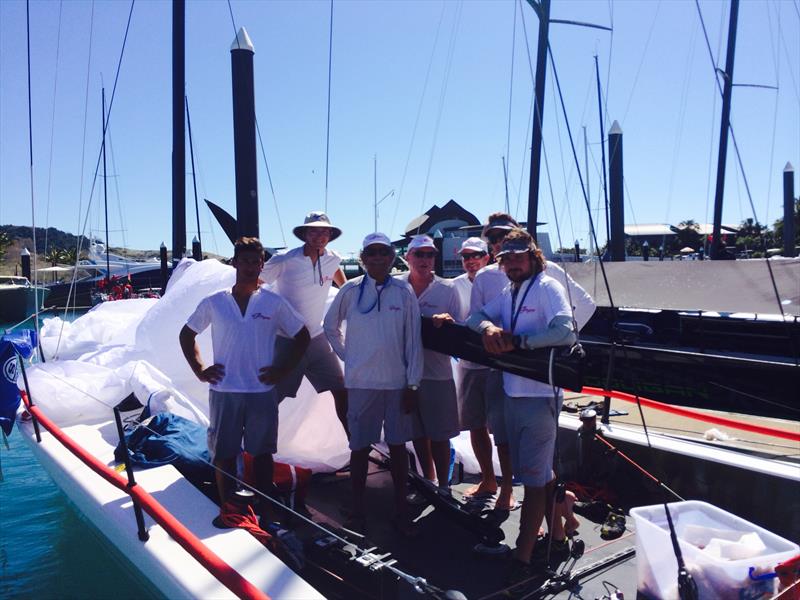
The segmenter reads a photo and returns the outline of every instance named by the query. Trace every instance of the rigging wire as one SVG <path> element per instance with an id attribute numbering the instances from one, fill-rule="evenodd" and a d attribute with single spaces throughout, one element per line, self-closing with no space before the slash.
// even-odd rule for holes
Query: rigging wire
<path id="1" fill-rule="evenodd" d="M 49 160 L 48 169 L 48 176 L 45 223 L 45 231 L 44 250 L 46 255 L 48 248 L 48 226 L 49 226 L 52 174 L 52 167 L 54 143 L 55 121 L 57 90 L 59 67 L 61 30 L 62 18 L 63 0 L 59 0 L 58 27 L 54 79 L 52 95 L 53 99 L 51 117 L 51 127 Z"/>
<path id="2" fill-rule="evenodd" d="M 281 218 L 277 199 L 266 155 L 258 121 L 256 121 L 256 129 L 262 156 L 265 166 L 269 185 L 276 213 L 277 220 L 281 236 L 284 246 L 287 246 L 286 238 Z"/>
<path id="3" fill-rule="evenodd" d="M 126 221 L 124 214 L 119 187 L 119 176 L 116 165 L 114 148 L 110 128 L 106 133 L 111 157 L 112 169 L 113 174 L 108 176 L 113 179 L 119 219 L 120 221 L 120 231 L 122 238 L 122 247 L 127 248 L 126 229 L 125 225 Z M 129 273 L 129 266 L 126 261 L 125 266 L 128 275 Z"/>
<path id="4" fill-rule="evenodd" d="M 187 125 L 189 139 L 190 157 L 192 172 L 193 189 L 196 218 L 197 238 L 199 244 L 202 249 L 202 243 L 200 223 L 197 187 L 196 174 L 193 139 L 191 125 L 190 113 L 188 103 L 188 95 L 184 95 L 184 99 Z"/>
<path id="5" fill-rule="evenodd" d="M 653 36 L 653 32 L 658 19 L 661 6 L 661 0 L 659 0 L 655 10 L 655 14 L 651 23 L 644 49 L 641 54 L 641 58 L 638 66 L 630 92 L 628 94 L 628 101 L 620 123 L 624 123 L 630 108 L 639 77 L 646 58 L 648 49 Z"/>
<path id="6" fill-rule="evenodd" d="M 37 258 L 35 206 L 33 149 L 32 132 L 33 129 L 32 112 L 31 69 L 30 36 L 30 0 L 26 0 L 26 21 L 27 43 L 27 62 L 28 106 L 29 146 L 29 164 L 30 186 L 32 231 L 33 249 L 33 258 L 32 260 L 33 268 L 35 311 L 35 316 L 34 321 L 36 331 L 39 331 L 39 289 L 37 285 Z"/>
<path id="7" fill-rule="evenodd" d="M 432 144 L 427 167 L 427 171 L 422 195 L 421 206 L 421 214 L 425 209 L 426 199 L 438 137 L 440 126 L 453 60 L 459 25 L 463 8 L 463 1 L 459 1 L 456 8 L 453 20 L 448 48 L 445 60 L 445 68 L 442 86 L 440 92 L 439 102 L 436 119 L 434 127 Z M 417 229 L 417 233 L 419 233 L 422 222 L 421 220 Z"/>
<path id="8" fill-rule="evenodd" d="M 777 134 L 778 94 L 780 87 L 780 52 L 773 42 L 774 38 L 772 27 L 772 20 L 769 5 L 767 5 L 767 16 L 770 34 L 769 37 L 772 47 L 773 52 L 771 57 L 775 68 L 775 75 L 776 79 L 775 86 L 776 89 L 773 116 L 772 140 L 771 138 L 769 166 L 767 173 L 767 192 L 764 200 L 765 204 L 764 208 L 765 224 L 769 222 L 769 199 L 771 196 L 772 182 L 773 178 L 771 176 L 774 166 L 775 142 Z M 780 9 L 778 9 L 778 28 L 780 37 Z"/>
<path id="9" fill-rule="evenodd" d="M 510 161 L 510 140 L 512 120 L 512 111 L 513 89 L 516 39 L 517 15 L 517 8 L 518 4 L 521 0 L 513 1 L 514 14 L 512 32 L 511 56 L 510 65 L 509 90 L 507 128 L 507 135 L 506 150 L 504 160 L 504 174 L 506 194 L 505 198 L 506 202 L 505 211 L 510 212 L 508 196 L 508 181 L 506 160 Z"/>
<path id="10" fill-rule="evenodd" d="M 754 220 L 758 222 L 757 214 L 755 208 L 749 184 L 744 167 L 738 144 L 734 131 L 733 124 L 729 122 L 728 127 L 733 143 L 739 169 L 745 188 L 750 207 Z M 702 27 L 707 47 L 715 73 L 715 81 L 720 94 L 721 95 L 723 91 L 717 76 L 719 72 L 715 65 L 707 32 L 698 0 L 694 0 Z M 769 273 L 774 295 L 782 318 L 785 322 L 786 318 L 771 263 L 769 259 L 765 258 L 765 263 Z M 765 241 L 762 235 L 762 243 L 765 247 Z"/>
<path id="11" fill-rule="evenodd" d="M 410 142 L 402 175 L 394 211 L 390 227 L 390 231 L 394 230 L 398 210 L 401 203 L 402 195 L 409 165 L 418 127 L 431 72 L 438 45 L 442 25 L 447 4 L 446 0 L 443 0 L 441 10 L 428 65 L 418 106 Z"/>
<path id="12" fill-rule="evenodd" d="M 326 142 L 325 182 L 324 199 L 325 212 L 327 213 L 328 209 L 328 187 L 329 169 L 330 127 L 331 105 L 331 90 L 332 68 L 332 52 L 333 30 L 334 1 L 330 0 L 329 50 L 328 73 L 327 115 Z"/>

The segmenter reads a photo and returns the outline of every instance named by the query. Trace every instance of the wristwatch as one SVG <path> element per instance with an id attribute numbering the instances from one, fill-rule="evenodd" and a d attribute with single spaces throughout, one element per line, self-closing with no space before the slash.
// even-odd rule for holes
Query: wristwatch
<path id="1" fill-rule="evenodd" d="M 408 390 L 413 391 L 415 392 L 419 390 L 419 385 L 411 384 L 407 386 L 407 388 Z"/>

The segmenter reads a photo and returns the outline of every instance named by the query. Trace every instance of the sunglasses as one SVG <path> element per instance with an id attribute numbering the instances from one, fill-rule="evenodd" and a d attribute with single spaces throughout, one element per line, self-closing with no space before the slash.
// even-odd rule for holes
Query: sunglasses
<path id="1" fill-rule="evenodd" d="M 423 259 L 431 259 L 436 257 L 436 251 L 423 251 L 417 250 L 413 252 L 413 256 Z"/>
<path id="2" fill-rule="evenodd" d="M 482 258 L 487 255 L 486 254 L 485 252 L 476 252 L 472 253 L 462 253 L 461 255 L 462 259 L 466 261 L 467 260 L 478 259 Z"/>
<path id="3" fill-rule="evenodd" d="M 385 246 L 377 248 L 368 248 L 363 251 L 363 255 L 368 257 L 377 256 L 389 256 L 393 253 L 393 249 Z"/>

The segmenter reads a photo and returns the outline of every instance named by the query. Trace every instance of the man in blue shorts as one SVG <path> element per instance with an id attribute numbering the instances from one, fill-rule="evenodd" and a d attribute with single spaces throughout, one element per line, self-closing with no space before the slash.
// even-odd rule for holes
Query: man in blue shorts
<path id="1" fill-rule="evenodd" d="M 518 348 L 529 349 L 573 344 L 576 338 L 572 310 L 564 287 L 556 280 L 545 273 L 545 258 L 529 234 L 522 229 L 513 229 L 504 239 L 497 254 L 501 266 L 511 283 L 501 294 L 468 319 L 467 326 L 482 334 L 485 348 L 489 353 L 504 353 Z M 546 512 L 551 515 L 555 480 L 553 465 L 558 417 L 563 399 L 563 391 L 548 384 L 503 372 L 504 412 L 513 473 L 524 484 L 524 496 L 520 520 L 520 530 L 516 545 L 512 578 L 525 577 L 531 572 L 531 564 L 538 533 Z"/>
<path id="2" fill-rule="evenodd" d="M 255 486 L 262 494 L 270 494 L 273 486 L 273 454 L 277 451 L 278 399 L 275 386 L 299 361 L 309 342 L 309 335 L 303 321 L 286 300 L 259 285 L 259 275 L 264 264 L 264 248 L 257 238 L 245 237 L 235 241 L 232 264 L 237 272 L 234 287 L 211 294 L 202 300 L 181 331 L 179 338 L 181 348 L 190 367 L 199 380 L 210 384 L 208 444 L 216 472 L 216 481 L 221 508 L 229 498 L 234 487 L 232 478 L 236 471 L 236 459 L 242 447 L 254 457 Z M 275 339 L 278 332 L 294 340 L 285 367 L 273 366 Z M 195 338 L 210 325 L 211 329 L 214 363 L 208 367 L 204 362 Z"/>

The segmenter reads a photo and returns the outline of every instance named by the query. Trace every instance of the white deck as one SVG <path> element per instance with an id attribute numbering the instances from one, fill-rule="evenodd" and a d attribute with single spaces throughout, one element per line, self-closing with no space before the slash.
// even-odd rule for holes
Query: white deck
<path id="1" fill-rule="evenodd" d="M 128 496 L 96 474 L 43 429 L 41 445 L 36 443 L 32 423 L 19 423 L 24 438 L 44 467 L 74 504 L 127 559 L 168 598 L 235 598 L 234 594 L 205 569 L 145 513 L 145 523 L 151 538 L 146 542 L 139 542 L 132 502 Z M 321 594 L 290 569 L 247 532 L 238 529 L 220 530 L 213 527 L 211 522 L 218 512 L 218 507 L 194 487 L 172 465 L 136 471 L 136 481 L 218 556 L 271 598 L 278 599 L 324 598 Z M 113 442 L 117 439 L 113 421 L 89 426 L 79 425 L 64 428 L 64 432 L 102 462 L 113 467 Z"/>

